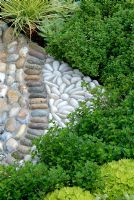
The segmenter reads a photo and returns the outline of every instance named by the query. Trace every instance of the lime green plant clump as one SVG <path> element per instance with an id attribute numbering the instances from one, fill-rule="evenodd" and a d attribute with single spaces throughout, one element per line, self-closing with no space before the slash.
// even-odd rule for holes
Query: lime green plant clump
<path id="1" fill-rule="evenodd" d="M 43 199 L 46 200 L 95 200 L 95 197 L 92 195 L 91 195 L 89 191 L 83 191 L 81 188 L 77 187 L 65 187 L 59 190 L 56 190 L 50 194 L 49 194 Z"/>
<path id="2" fill-rule="evenodd" d="M 105 165 L 101 167 L 101 174 L 102 180 L 105 186 L 104 185 L 103 193 L 108 195 L 108 199 L 113 200 L 117 200 L 117 199 L 121 200 L 128 197 L 128 199 L 131 198 L 129 199 L 133 198 L 130 196 L 134 195 L 134 160 L 128 159 L 129 160 L 125 159 L 124 160 L 116 161 L 114 161 Z M 103 190 L 100 190 L 100 194 L 102 191 Z M 100 183 L 101 185 L 101 182 Z"/>
<path id="3" fill-rule="evenodd" d="M 48 33 L 50 28 L 48 26 L 50 20 L 52 25 L 54 19 L 61 18 L 62 20 L 63 16 L 67 16 L 71 15 L 72 11 L 74 11 L 76 7 L 74 1 L 75 0 L 10 0 L 8 1 L 2 1 L 0 4 L 1 12 L 0 14 L 2 19 L 6 20 L 7 22 L 11 22 L 15 29 L 15 33 L 19 33 L 21 31 L 25 32 L 26 34 L 28 31 L 31 37 L 33 30 L 34 32 L 44 19 L 44 26 L 42 27 L 47 26 L 47 28 Z"/>

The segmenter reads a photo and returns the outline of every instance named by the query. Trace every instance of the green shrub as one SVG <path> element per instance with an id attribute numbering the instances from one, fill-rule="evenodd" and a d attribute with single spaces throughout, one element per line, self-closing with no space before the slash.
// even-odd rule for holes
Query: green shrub
<path id="1" fill-rule="evenodd" d="M 46 193 L 53 191 L 54 189 L 63 187 L 65 182 L 67 182 L 68 178 L 68 176 L 67 176 L 62 168 L 57 166 L 58 167 L 49 168 L 43 164 L 32 165 L 31 163 L 27 163 L 24 167 L 18 168 L 14 167 L 16 166 L 12 166 L 4 167 L 0 173 L 0 200 L 9 200 L 7 199 L 14 200 L 21 200 L 19 199 L 31 200 L 42 199 Z"/>
<path id="2" fill-rule="evenodd" d="M 94 162 L 92 161 L 95 161 L 101 157 L 104 150 L 102 149 L 101 151 L 101 146 L 103 146 L 100 141 L 98 144 L 94 138 L 95 142 L 93 142 L 93 139 L 87 136 L 80 137 L 75 133 L 74 133 L 67 129 L 59 130 L 61 129 L 54 128 L 56 129 L 51 129 L 48 134 L 44 136 L 36 142 L 38 153 L 40 156 L 41 161 L 45 163 L 49 167 L 56 166 L 58 165 L 62 167 L 69 176 L 69 181 L 65 184 L 68 186 L 74 186 L 74 185 L 82 187 L 87 189 L 94 190 L 97 186 L 97 179 L 99 175 L 99 166 Z M 94 152 L 95 148 L 99 148 L 100 149 L 96 152 L 98 153 Z M 92 152 L 92 155 L 89 154 Z M 57 135 L 55 134 L 58 133 Z"/>
<path id="3" fill-rule="evenodd" d="M 100 172 L 99 169 L 99 165 L 115 160 L 119 160 L 125 158 L 134 158 L 134 132 L 133 128 L 134 112 L 134 91 L 132 91 L 125 99 L 118 104 L 114 98 L 114 95 L 111 93 L 106 96 L 105 97 L 103 93 L 103 98 L 99 95 L 94 102 L 94 106 L 95 108 L 93 112 L 88 109 L 84 104 L 74 113 L 70 116 L 70 122 L 67 127 L 62 129 L 57 127 L 54 127 L 49 130 L 47 135 L 44 136 L 36 142 L 38 154 L 39 154 L 41 161 L 48 165 L 48 167 L 56 166 L 58 165 L 62 167 L 69 176 L 69 180 L 67 184 L 72 186 L 75 185 L 84 188 L 93 192 L 99 183 L 98 182 Z"/>
<path id="4" fill-rule="evenodd" d="M 134 24 L 134 5 L 127 0 L 116 1 L 108 0 L 109 1 L 101 0 L 81 0 L 81 10 L 76 13 L 66 24 L 61 32 L 54 35 L 50 40 L 48 48 L 49 53 L 53 54 L 56 58 L 67 61 L 71 66 L 79 68 L 83 73 L 93 77 L 95 77 L 105 84 L 109 83 L 110 87 L 115 88 L 120 88 L 121 92 L 123 83 L 123 92 L 127 92 L 134 86 L 130 83 L 133 81 L 134 74 L 133 70 L 134 62 L 134 56 L 133 52 L 134 48 L 133 44 L 134 40 L 133 38 L 134 30 L 133 28 Z M 129 87 L 127 86 L 129 81 Z"/>
<path id="5" fill-rule="evenodd" d="M 84 191 L 80 188 L 76 187 L 65 187 L 59 190 L 56 190 L 52 193 L 47 196 L 44 200 L 94 200 L 96 199 L 92 196 L 94 195 L 91 195 L 89 191 Z"/>
<path id="6" fill-rule="evenodd" d="M 125 159 L 117 162 L 114 161 L 105 165 L 101 167 L 101 172 L 102 180 L 105 185 L 105 187 L 103 191 L 103 193 L 106 193 L 109 197 L 110 200 L 125 199 L 123 198 L 124 194 L 127 198 L 128 195 L 134 195 L 134 160 L 129 160 Z M 100 194 L 102 191 L 103 190 L 100 190 Z"/>

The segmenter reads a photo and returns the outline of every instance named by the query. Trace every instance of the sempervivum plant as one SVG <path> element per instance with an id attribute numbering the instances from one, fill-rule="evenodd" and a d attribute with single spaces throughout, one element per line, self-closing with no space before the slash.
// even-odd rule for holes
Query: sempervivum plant
<path id="1" fill-rule="evenodd" d="M 49 20 L 53 18 L 57 18 L 58 13 L 62 13 L 62 16 L 67 15 L 70 11 L 67 10 L 73 10 L 75 6 L 72 5 L 74 1 L 72 0 L 6 0 L 1 2 L 0 1 L 1 14 L 0 12 L 1 18 L 10 23 L 14 26 L 15 30 L 15 33 L 20 33 L 18 32 L 22 31 L 29 34 L 31 36 L 32 34 L 36 29 L 39 24 L 40 26 L 41 21 L 46 20 L 46 19 Z M 44 22 L 47 23 L 47 21 Z"/>

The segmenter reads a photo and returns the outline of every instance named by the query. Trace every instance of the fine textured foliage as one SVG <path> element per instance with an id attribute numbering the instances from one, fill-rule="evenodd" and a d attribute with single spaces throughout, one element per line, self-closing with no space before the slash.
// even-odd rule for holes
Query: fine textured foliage
<path id="1" fill-rule="evenodd" d="M 104 187 L 103 193 L 106 193 L 108 196 L 110 200 L 124 199 L 123 196 L 130 197 L 128 196 L 129 194 L 131 199 L 131 195 L 134 195 L 134 160 L 129 160 L 125 159 L 117 162 L 114 161 L 110 163 L 104 165 L 101 169 L 101 174 L 103 182 L 105 185 L 105 189 Z M 102 193 L 102 190 L 100 190 L 100 193 Z"/>
<path id="2" fill-rule="evenodd" d="M 32 200 L 43 199 L 45 194 L 54 190 L 57 188 L 59 188 L 63 187 L 65 182 L 67 182 L 68 178 L 68 177 L 64 172 L 62 168 L 58 166 L 56 167 L 50 168 L 48 169 L 46 165 L 39 163 L 41 164 L 34 165 L 30 163 L 27 163 L 24 167 L 20 168 L 16 168 L 15 166 L 3 167 L 0 171 L 0 200 L 9 200 L 7 199 L 14 200 L 22 200 L 20 199 L 28 200 Z"/>
<path id="3" fill-rule="evenodd" d="M 42 137 L 41 142 L 40 140 L 36 143 L 39 155 L 40 155 L 42 161 L 49 167 L 56 166 L 58 165 L 62 167 L 65 171 L 65 172 L 69 177 L 69 179 L 67 183 L 66 181 L 66 185 L 71 186 L 75 185 L 78 186 L 88 189 L 93 190 L 95 189 L 98 183 L 97 184 L 97 179 L 99 175 L 99 169 L 98 165 L 94 162 L 93 161 L 97 160 L 97 157 L 100 161 L 100 156 L 102 156 L 103 149 L 101 151 L 101 147 L 103 148 L 101 142 L 97 143 L 96 139 L 94 143 L 93 139 L 87 136 L 79 137 L 74 131 L 74 133 L 67 129 L 60 130 L 56 128 L 52 129 L 54 130 L 51 129 L 48 134 Z M 93 151 L 96 148 L 100 147 L 97 151 L 97 153 Z"/>
<path id="4" fill-rule="evenodd" d="M 32 33 L 32 32 L 44 17 L 44 12 L 47 8 L 48 10 L 48 0 L 9 0 L 10 1 L 5 1 L 1 3 L 0 2 L 1 11 L 0 16 L 1 14 L 2 19 L 4 19 L 8 22 L 11 22 L 15 29 L 15 33 L 22 31 L 26 32 L 28 28 L 29 31 L 31 35 Z"/>
<path id="5" fill-rule="evenodd" d="M 83 104 L 74 114 L 71 115 L 70 123 L 66 126 L 68 127 L 62 129 L 57 127 L 54 127 L 49 130 L 48 134 L 44 136 L 36 143 L 37 147 L 38 153 L 42 161 L 48 165 L 48 167 L 56 166 L 58 165 L 62 167 L 69 176 L 69 180 L 67 184 L 71 185 L 71 186 L 75 185 L 80 187 L 85 188 L 91 191 L 98 187 L 99 165 L 115 160 L 119 160 L 125 158 L 134 158 L 134 133 L 133 129 L 134 113 L 134 92 L 132 92 L 119 105 L 112 99 L 114 98 L 113 94 L 110 94 L 102 98 L 99 97 L 94 100 L 94 106 L 95 110 L 93 112 L 89 110 L 90 109 Z M 103 184 L 100 185 L 103 187 Z"/>
<path id="6" fill-rule="evenodd" d="M 59 33 L 55 34 L 49 43 L 48 51 L 59 59 L 67 61 L 72 66 L 80 69 L 83 73 L 93 77 L 97 77 L 97 79 L 105 83 L 110 84 L 110 87 L 114 88 L 118 88 L 125 93 L 128 89 L 133 87 L 132 83 L 134 75 L 134 53 L 133 55 L 134 47 L 134 40 L 133 36 L 134 32 L 134 5 L 127 0 L 116 1 L 110 0 L 106 1 L 94 0 L 81 0 L 81 10 L 77 12 L 65 26 L 63 30 Z"/>
<path id="7" fill-rule="evenodd" d="M 83 191 L 81 188 L 75 187 L 65 187 L 59 190 L 55 190 L 53 193 L 49 194 L 46 198 L 43 199 L 46 200 L 95 200 L 94 196 L 90 194 L 91 193 L 87 191 Z"/>
<path id="8" fill-rule="evenodd" d="M 51 0 L 51 11 L 49 15 L 49 13 L 45 16 L 44 20 L 43 20 L 38 28 L 39 28 L 40 34 L 45 40 L 49 41 L 49 39 L 55 35 L 55 34 L 60 32 L 64 26 L 65 22 L 79 9 L 79 6 L 77 2 L 74 1 L 76 0 Z"/>
<path id="9" fill-rule="evenodd" d="M 5 1 L 0 3 L 1 11 L 0 16 L 1 14 L 2 19 L 4 19 L 8 22 L 11 22 L 15 29 L 15 33 L 22 31 L 26 32 L 25 33 L 29 32 L 30 37 L 32 33 L 41 23 L 43 20 L 43 25 L 41 29 L 41 31 L 48 34 L 51 30 L 49 26 L 51 21 L 51 26 L 55 26 L 55 22 L 53 22 L 53 19 L 61 18 L 61 19 L 68 15 L 75 10 L 76 6 L 76 5 L 73 0 L 8 0 L 10 1 Z M 44 29 L 47 28 L 47 30 Z"/>

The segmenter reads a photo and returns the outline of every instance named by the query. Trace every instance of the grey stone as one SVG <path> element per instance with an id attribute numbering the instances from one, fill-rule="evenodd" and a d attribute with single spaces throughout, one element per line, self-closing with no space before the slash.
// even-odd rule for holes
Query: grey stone
<path id="1" fill-rule="evenodd" d="M 38 75 L 42 72 L 40 70 L 36 69 L 27 69 L 23 72 L 25 72 L 25 74 L 30 75 Z"/>
<path id="2" fill-rule="evenodd" d="M 1 136 L 0 138 L 2 141 L 6 141 L 11 138 L 12 138 L 12 134 L 8 132 L 4 132 Z"/>
<path id="3" fill-rule="evenodd" d="M 11 42 L 11 43 L 7 45 L 7 52 L 10 53 L 15 53 L 17 49 L 17 41 L 15 41 Z"/>
<path id="4" fill-rule="evenodd" d="M 39 109 L 31 111 L 31 116 L 34 117 L 41 117 L 48 116 L 48 110 L 44 110 Z"/>
<path id="5" fill-rule="evenodd" d="M 15 74 L 16 69 L 16 65 L 14 64 L 9 64 L 8 67 L 7 74 L 11 75 L 14 74 Z"/>
<path id="6" fill-rule="evenodd" d="M 0 140 L 0 152 L 4 151 L 3 150 L 3 144 Z"/>
<path id="7" fill-rule="evenodd" d="M 6 78 L 6 82 L 8 86 L 12 85 L 14 83 L 15 79 L 13 76 L 9 76 Z"/>
<path id="8" fill-rule="evenodd" d="M 20 49 L 19 54 L 21 57 L 26 57 L 29 50 L 27 46 L 24 46 Z"/>
<path id="9" fill-rule="evenodd" d="M 28 124 L 29 120 L 28 118 L 22 119 L 18 117 L 16 117 L 16 120 L 21 124 Z"/>
<path id="10" fill-rule="evenodd" d="M 28 128 L 27 131 L 28 134 L 35 135 L 36 136 L 40 136 L 44 134 L 44 130 L 40 130 Z"/>
<path id="11" fill-rule="evenodd" d="M 6 147 L 9 153 L 10 151 L 10 153 L 16 151 L 18 147 L 19 146 L 17 141 L 13 138 L 10 138 L 6 143 Z"/>
<path id="12" fill-rule="evenodd" d="M 3 83 L 4 83 L 5 79 L 5 73 L 1 73 L 0 71 L 0 82 Z"/>
<path id="13" fill-rule="evenodd" d="M 44 90 L 44 85 L 40 87 L 31 87 L 28 89 L 29 93 L 33 93 L 31 92 L 36 93 L 42 93 Z"/>
<path id="14" fill-rule="evenodd" d="M 28 69 L 41 70 L 42 70 L 43 66 L 36 64 L 25 63 L 25 68 Z"/>
<path id="15" fill-rule="evenodd" d="M 38 93 L 33 93 L 29 95 L 30 100 L 32 98 L 46 98 L 47 96 L 47 94 L 45 92 L 44 94 Z"/>
<path id="16" fill-rule="evenodd" d="M 14 105 L 9 112 L 9 117 L 14 117 L 19 113 L 20 109 L 20 108 L 19 104 L 14 104 Z"/>
<path id="17" fill-rule="evenodd" d="M 6 71 L 6 63 L 2 62 L 0 62 L 0 72 L 5 73 Z"/>
<path id="18" fill-rule="evenodd" d="M 24 124 L 20 126 L 18 131 L 15 137 L 17 139 L 19 139 L 24 136 L 24 135 L 26 131 L 27 126 Z"/>
<path id="19" fill-rule="evenodd" d="M 2 42 L 1 37 L 0 40 L 0 51 L 3 51 L 5 46 L 4 45 Z"/>
<path id="20" fill-rule="evenodd" d="M 30 151 L 30 147 L 25 146 L 23 145 L 19 145 L 18 150 L 20 152 L 24 154 L 28 154 Z"/>
<path id="21" fill-rule="evenodd" d="M 20 69 L 24 67 L 25 63 L 25 57 L 21 57 L 17 60 L 16 65 L 17 69 Z"/>
<path id="22" fill-rule="evenodd" d="M 46 56 L 42 53 L 32 48 L 30 48 L 29 52 L 29 56 L 30 55 L 37 58 L 41 60 L 44 60 Z"/>
<path id="23" fill-rule="evenodd" d="M 0 28 L 0 38 L 2 35 L 3 31 L 1 27 Z"/>
<path id="24" fill-rule="evenodd" d="M 7 99 L 4 99 L 0 98 L 0 113 L 2 113 L 8 110 L 8 106 L 6 100 Z"/>
<path id="25" fill-rule="evenodd" d="M 9 153 L 6 157 L 6 160 L 5 160 L 7 164 L 14 165 L 15 161 L 15 160 Z"/>
<path id="26" fill-rule="evenodd" d="M 5 21 L 0 20 L 0 29 L 1 27 L 2 31 L 5 31 L 8 27 L 7 23 L 3 22 Z"/>
<path id="27" fill-rule="evenodd" d="M 28 56 L 27 61 L 28 63 L 32 64 L 43 65 L 44 64 L 44 60 L 41 60 L 32 56 Z"/>
<path id="28" fill-rule="evenodd" d="M 32 159 L 31 155 L 26 155 L 24 158 L 25 161 L 31 161 Z"/>
<path id="29" fill-rule="evenodd" d="M 12 153 L 12 158 L 13 156 L 16 160 L 20 160 L 24 159 L 24 154 L 18 151 Z"/>
<path id="30" fill-rule="evenodd" d="M 9 89 L 7 95 L 9 103 L 12 103 L 10 104 L 17 102 L 18 102 L 18 100 L 20 96 L 18 92 L 19 91 L 17 91 L 13 89 Z"/>
<path id="31" fill-rule="evenodd" d="M 3 37 L 2 40 L 3 38 L 3 43 L 7 44 L 11 42 L 15 39 L 14 36 L 13 31 L 14 33 L 14 29 L 11 27 L 9 27 L 5 29 L 3 33 Z"/>
<path id="32" fill-rule="evenodd" d="M 0 124 L 6 123 L 4 122 L 6 121 L 8 116 L 7 117 L 7 112 L 2 112 L 4 113 L 0 114 Z"/>
<path id="33" fill-rule="evenodd" d="M 24 78 L 24 74 L 23 69 L 18 69 L 16 73 L 16 81 L 21 82 L 22 82 Z"/>
<path id="34" fill-rule="evenodd" d="M 8 88 L 7 85 L 1 84 L 0 82 L 0 97 L 4 98 L 6 96 Z"/>
<path id="35" fill-rule="evenodd" d="M 14 132 L 16 128 L 16 122 L 15 118 L 11 117 L 13 118 L 9 118 L 6 123 L 5 128 L 7 131 L 8 132 Z"/>
<path id="36" fill-rule="evenodd" d="M 19 104 L 20 106 L 26 108 L 24 107 L 28 107 L 28 103 L 29 104 L 27 99 L 23 97 L 20 97 L 19 100 Z"/>
<path id="37" fill-rule="evenodd" d="M 4 125 L 2 123 L 0 126 L 0 134 L 4 133 Z"/>
<path id="38" fill-rule="evenodd" d="M 34 117 L 29 120 L 33 123 L 48 123 L 48 118 L 46 117 Z"/>
<path id="39" fill-rule="evenodd" d="M 38 136 L 30 134 L 29 135 L 28 133 L 24 136 L 30 140 L 33 140 L 37 138 Z"/>
<path id="40" fill-rule="evenodd" d="M 32 144 L 31 140 L 27 139 L 28 138 L 24 138 L 20 140 L 20 144 L 23 145 L 31 147 L 32 145 Z"/>
<path id="41" fill-rule="evenodd" d="M 17 54 L 10 54 L 7 58 L 7 62 L 14 62 L 18 60 L 19 59 L 19 55 Z"/>
<path id="42" fill-rule="evenodd" d="M 39 129 L 43 130 L 48 127 L 48 125 L 44 123 L 30 123 L 29 122 L 28 127 L 34 129 Z"/>
<path id="43" fill-rule="evenodd" d="M 30 107 L 31 110 L 38 109 L 48 109 L 48 104 L 44 103 L 46 104 L 40 103 L 42 104 L 31 104 Z"/>
<path id="44" fill-rule="evenodd" d="M 43 84 L 43 82 L 41 81 L 27 81 L 26 85 L 29 87 L 31 87 L 42 86 Z"/>

